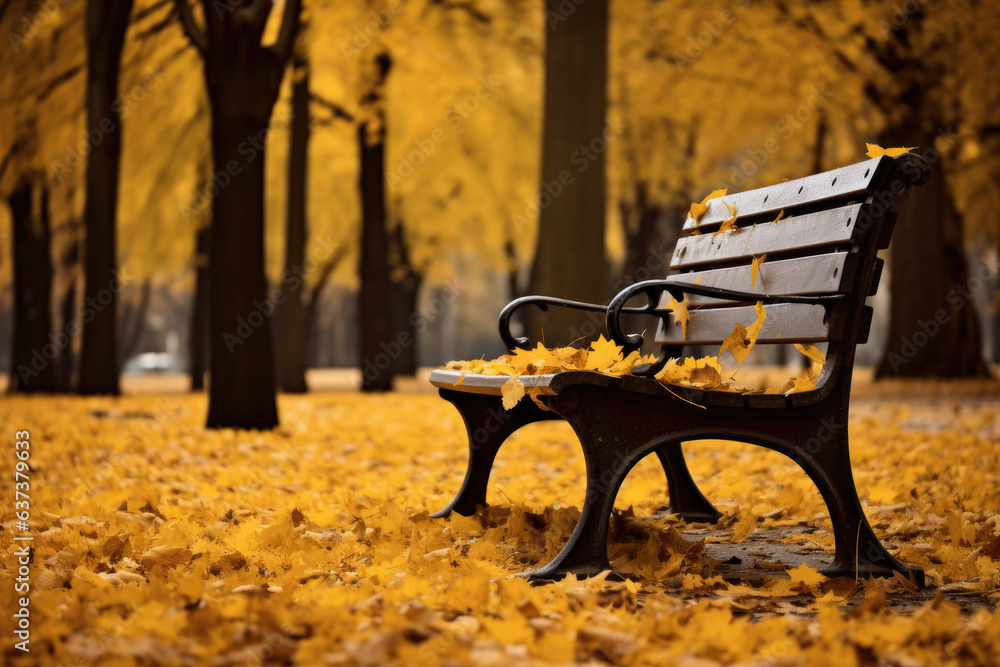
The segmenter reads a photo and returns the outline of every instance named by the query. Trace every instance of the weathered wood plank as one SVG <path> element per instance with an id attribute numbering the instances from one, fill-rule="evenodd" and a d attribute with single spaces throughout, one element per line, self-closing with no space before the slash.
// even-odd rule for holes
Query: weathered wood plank
<path id="1" fill-rule="evenodd" d="M 730 216 L 726 203 L 736 206 L 738 217 L 777 212 L 814 202 L 868 192 L 879 184 L 887 170 L 892 169 L 893 159 L 883 156 L 856 164 L 759 189 L 724 196 L 707 202 L 708 209 L 698 222 L 688 216 L 682 229 L 687 232 L 697 229 L 707 230 L 713 228 Z"/>
<path id="2" fill-rule="evenodd" d="M 858 242 L 868 221 L 862 209 L 862 203 L 780 220 L 776 223 L 761 223 L 754 226 L 726 232 L 716 237 L 709 233 L 681 238 L 676 245 L 671 261 L 671 268 L 676 270 L 694 267 L 701 264 L 731 262 L 746 259 L 766 253 L 774 254 L 802 249 L 819 248 L 841 244 L 852 244 Z"/>
<path id="3" fill-rule="evenodd" d="M 757 277 L 756 288 L 752 284 L 750 263 L 734 267 L 693 272 L 669 276 L 671 281 L 693 284 L 700 278 L 700 285 L 743 292 L 774 295 L 804 295 L 849 292 L 853 287 L 858 258 L 857 254 L 842 252 L 814 256 L 763 262 Z M 689 295 L 690 307 L 735 303 L 697 295 Z M 665 309 L 671 296 L 664 291 L 658 304 L 658 309 Z"/>
<path id="4" fill-rule="evenodd" d="M 820 305 L 802 304 L 774 304 L 765 307 L 767 316 L 757 343 L 770 343 L 819 342 L 839 338 L 841 326 L 831 327 L 832 320 L 828 320 L 826 307 Z M 756 321 L 755 308 L 750 306 L 692 310 L 686 338 L 682 335 L 682 327 L 671 312 L 661 319 L 655 339 L 659 344 L 721 344 L 733 331 L 737 323 L 747 326 Z"/>

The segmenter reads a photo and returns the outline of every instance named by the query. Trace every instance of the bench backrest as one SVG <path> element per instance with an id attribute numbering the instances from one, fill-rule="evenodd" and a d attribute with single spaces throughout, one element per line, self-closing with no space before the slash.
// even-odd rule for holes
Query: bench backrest
<path id="1" fill-rule="evenodd" d="M 849 166 L 755 190 L 720 197 L 707 202 L 708 208 L 699 221 L 689 217 L 672 255 L 671 268 L 682 272 L 671 279 L 739 291 L 773 295 L 842 294 L 846 297 L 830 305 L 774 304 L 765 306 L 767 316 L 757 344 L 829 342 L 828 360 L 852 363 L 854 346 L 867 340 L 873 312 L 864 299 L 876 292 L 883 264 L 876 251 L 888 247 L 896 215 L 891 209 L 897 198 L 929 178 L 929 166 L 917 155 L 905 154 L 896 158 L 884 156 Z M 663 313 L 655 341 L 662 344 L 720 344 L 731 334 L 736 323 L 747 325 L 757 320 L 753 306 L 693 295 L 689 297 L 690 318 L 686 338 L 672 313 Z M 736 207 L 737 229 L 714 235 L 731 213 L 727 205 Z M 753 258 L 767 254 L 752 288 L 751 267 Z M 664 292 L 658 306 L 665 310 L 670 296 Z M 827 363 L 827 370 L 836 371 L 836 363 Z M 783 210 L 782 219 L 773 222 Z"/>

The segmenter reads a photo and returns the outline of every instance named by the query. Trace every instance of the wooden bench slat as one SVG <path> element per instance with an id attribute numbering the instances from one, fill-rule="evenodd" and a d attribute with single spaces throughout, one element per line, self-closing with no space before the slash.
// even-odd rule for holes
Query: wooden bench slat
<path id="1" fill-rule="evenodd" d="M 864 162 L 754 190 L 726 195 L 706 202 L 708 209 L 698 222 L 689 216 L 682 227 L 685 232 L 712 228 L 731 216 L 725 203 L 736 206 L 738 217 L 778 212 L 811 203 L 868 192 L 881 181 L 885 173 L 892 167 L 893 158 L 882 156 Z"/>
<path id="2" fill-rule="evenodd" d="M 864 225 L 858 223 L 864 204 L 856 204 L 781 220 L 776 223 L 760 223 L 753 227 L 746 227 L 734 232 L 726 232 L 716 237 L 709 233 L 681 238 L 676 245 L 671 261 L 671 268 L 676 270 L 689 268 L 708 263 L 713 264 L 743 260 L 766 253 L 773 254 L 797 250 L 856 243 L 863 230 Z"/>
<path id="3" fill-rule="evenodd" d="M 812 304 L 772 304 L 765 307 L 767 317 L 757 342 L 764 343 L 823 342 L 840 337 L 842 326 L 833 327 L 834 321 L 828 318 L 826 307 Z M 686 339 L 683 335 L 681 326 L 670 313 L 660 321 L 655 341 L 661 344 L 721 344 L 733 331 L 737 323 L 747 326 L 756 321 L 756 313 L 753 306 L 742 306 L 691 310 Z"/>
<path id="4" fill-rule="evenodd" d="M 692 272 L 670 276 L 671 281 L 693 284 L 701 277 L 700 285 L 714 287 L 736 291 L 775 295 L 807 295 L 846 292 L 850 290 L 855 278 L 858 256 L 853 253 L 840 252 L 785 260 L 766 261 L 760 266 L 755 289 L 752 283 L 750 264 L 727 268 Z M 735 302 L 697 295 L 689 295 L 690 308 L 705 305 L 721 305 Z M 671 297 L 669 293 L 663 292 L 658 303 L 658 309 L 665 310 Z"/>

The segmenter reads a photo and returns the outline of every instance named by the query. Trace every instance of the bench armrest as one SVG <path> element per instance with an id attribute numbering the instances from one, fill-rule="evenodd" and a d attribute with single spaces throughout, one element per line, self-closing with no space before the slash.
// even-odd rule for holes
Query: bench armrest
<path id="1" fill-rule="evenodd" d="M 534 305 L 543 311 L 547 311 L 549 306 L 593 312 L 606 313 L 608 307 L 603 305 L 545 296 L 535 295 L 530 295 L 514 299 L 504 307 L 499 316 L 499 330 L 500 336 L 509 351 L 519 347 L 525 347 L 529 345 L 529 339 L 525 337 L 514 337 L 510 332 L 510 320 L 515 311 L 526 305 Z M 623 306 L 620 310 L 624 312 L 644 312 L 646 308 L 627 308 Z"/>
<path id="2" fill-rule="evenodd" d="M 765 304 L 786 303 L 800 303 L 821 305 L 842 300 L 845 294 L 809 295 L 773 295 L 749 293 L 668 280 L 652 280 L 636 283 L 624 289 L 612 300 L 607 309 L 606 322 L 607 329 L 614 342 L 629 351 L 639 348 L 643 342 L 642 334 L 627 334 L 621 327 L 620 316 L 621 312 L 649 312 L 655 309 L 660 295 L 664 290 L 678 301 L 682 301 L 685 294 L 690 294 L 749 303 L 761 302 Z M 648 297 L 648 304 L 640 308 L 626 308 L 626 303 L 640 293 Z"/>

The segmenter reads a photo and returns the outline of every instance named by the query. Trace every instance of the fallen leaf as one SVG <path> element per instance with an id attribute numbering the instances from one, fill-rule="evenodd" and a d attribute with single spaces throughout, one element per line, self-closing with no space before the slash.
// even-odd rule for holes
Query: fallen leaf
<path id="1" fill-rule="evenodd" d="M 727 219 L 723 221 L 720 227 L 713 235 L 713 239 L 719 235 L 735 228 L 735 223 L 737 219 L 737 211 L 735 205 L 731 205 L 726 202 L 723 202 L 729 211 L 730 215 Z"/>
<path id="2" fill-rule="evenodd" d="M 713 191 L 708 195 L 699 203 L 692 203 L 689 209 L 688 216 L 698 222 L 708 209 L 707 202 L 712 199 L 726 195 L 727 191 L 727 187 L 722 189 Z"/>
<path id="3" fill-rule="evenodd" d="M 797 350 L 810 359 L 821 365 L 825 364 L 825 355 L 816 346 L 809 344 L 805 344 L 795 343 L 794 346 Z"/>
<path id="4" fill-rule="evenodd" d="M 885 149 L 876 144 L 866 143 L 867 150 L 866 155 L 871 158 L 879 157 L 884 155 L 890 157 L 896 157 L 913 150 L 917 147 L 901 147 Z"/>
<path id="5" fill-rule="evenodd" d="M 523 383 L 516 376 L 511 378 L 501 387 L 502 399 L 502 405 L 505 410 L 511 410 L 520 400 L 525 394 L 525 388 Z"/>
<path id="6" fill-rule="evenodd" d="M 143 566 L 148 567 L 155 565 L 174 566 L 188 562 L 191 558 L 193 554 L 190 550 L 185 548 L 167 545 L 160 545 L 152 548 L 143 553 L 141 560 Z"/>
<path id="7" fill-rule="evenodd" d="M 666 306 L 667 309 L 674 312 L 675 320 L 681 324 L 682 330 L 682 336 L 686 341 L 688 327 L 690 320 L 690 314 L 688 308 L 690 301 L 689 297 L 685 295 L 684 299 L 679 302 L 672 296 Z"/>

